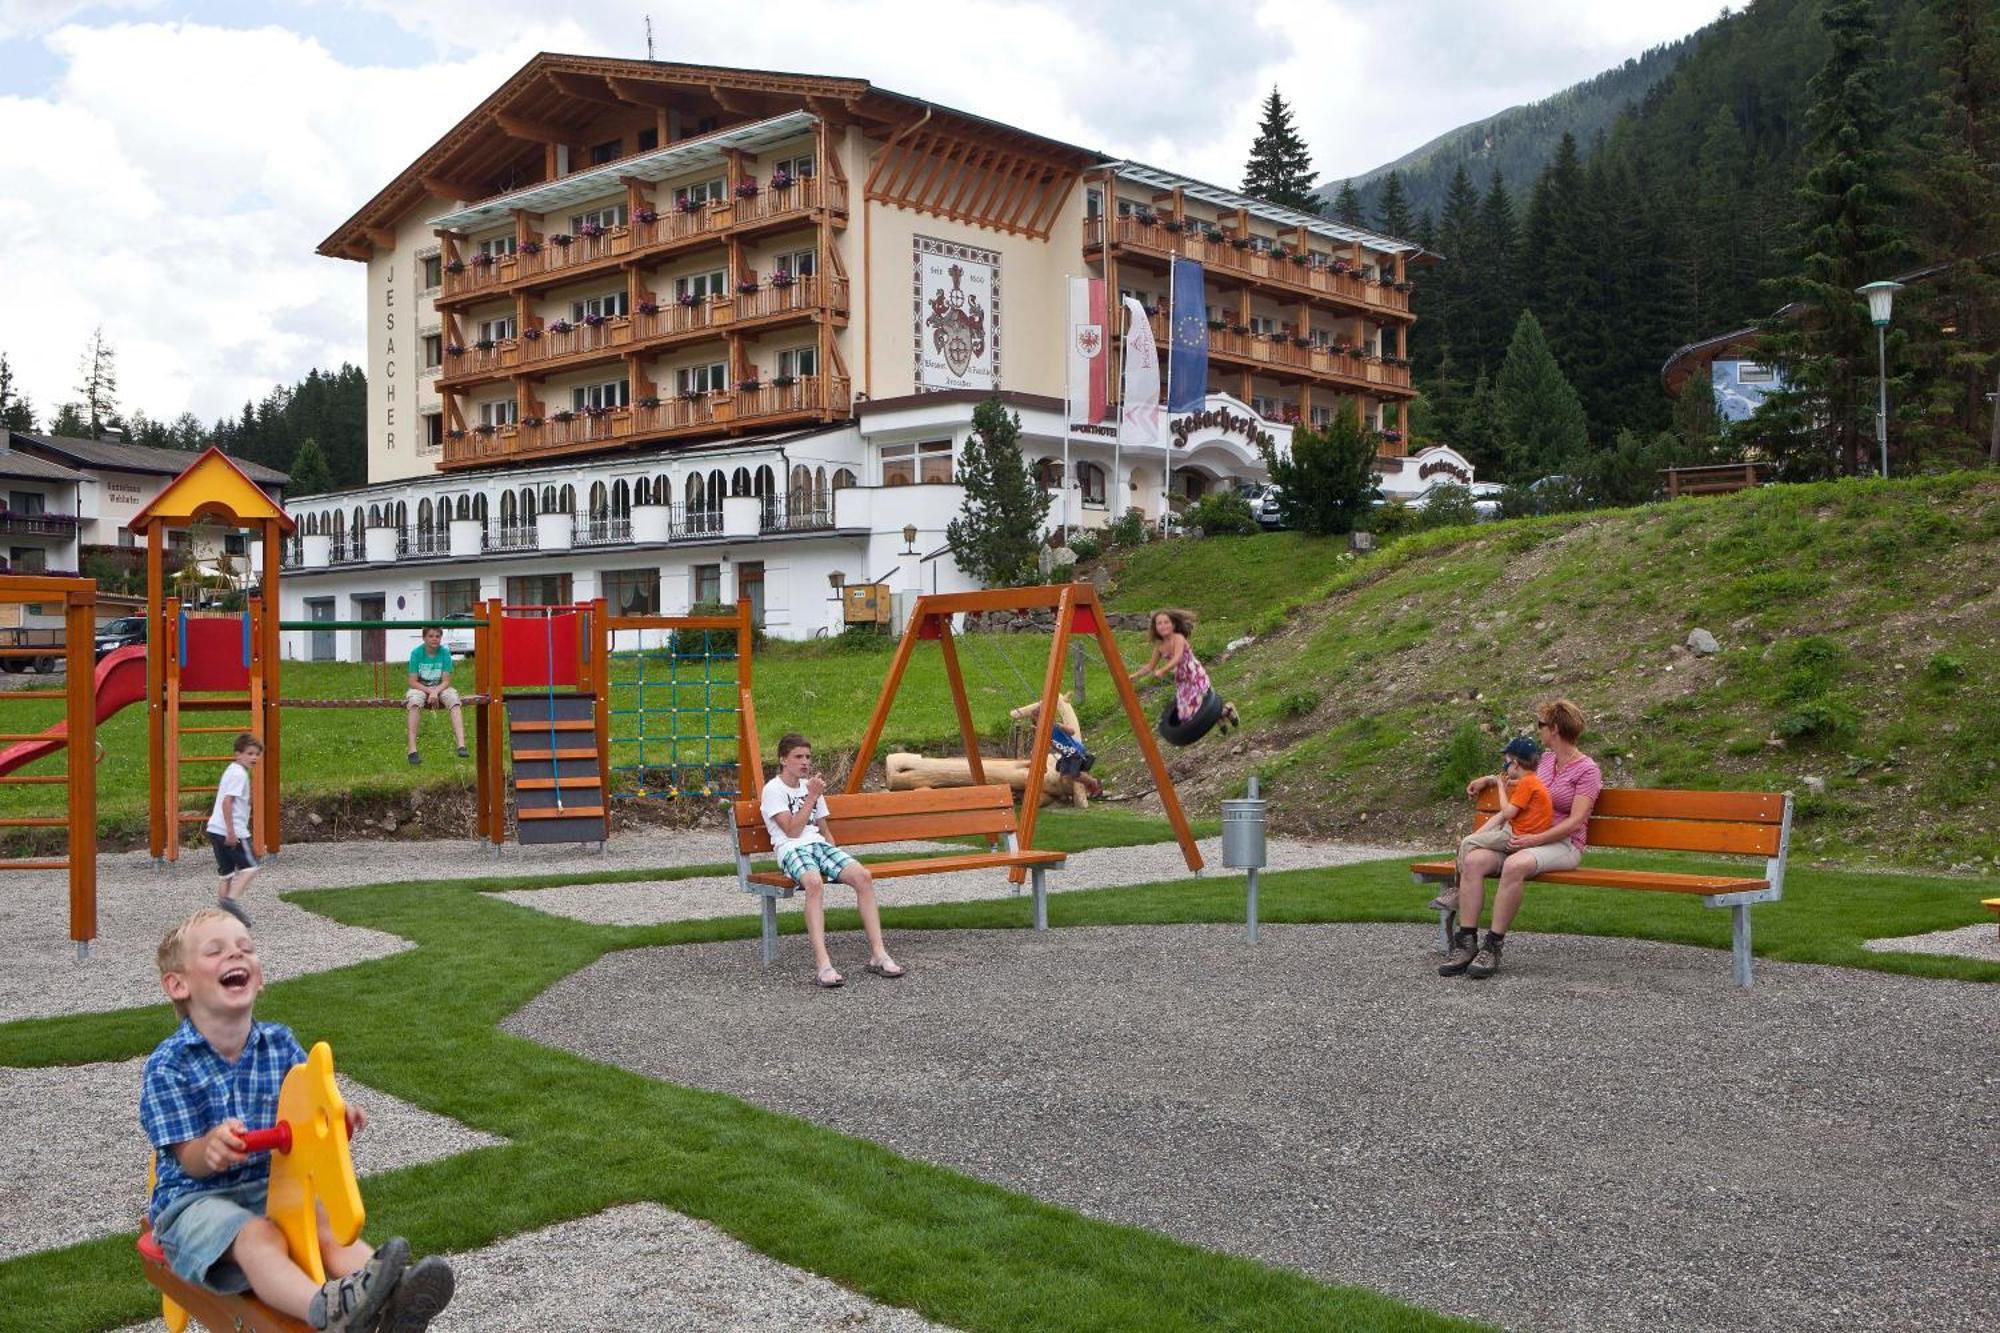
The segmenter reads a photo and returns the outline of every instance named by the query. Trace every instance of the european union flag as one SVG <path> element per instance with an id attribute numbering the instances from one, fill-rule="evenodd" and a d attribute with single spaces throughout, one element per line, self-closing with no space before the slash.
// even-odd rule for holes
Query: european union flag
<path id="1" fill-rule="evenodd" d="M 1172 268 L 1170 318 L 1169 412 L 1199 411 L 1205 402 L 1208 359 L 1208 333 L 1203 264 L 1176 257 Z"/>

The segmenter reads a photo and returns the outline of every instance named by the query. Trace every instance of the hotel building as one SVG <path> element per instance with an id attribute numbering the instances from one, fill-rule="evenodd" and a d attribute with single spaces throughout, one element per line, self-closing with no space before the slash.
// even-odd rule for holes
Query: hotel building
<path id="1" fill-rule="evenodd" d="M 796 638 L 839 627 L 838 584 L 880 581 L 896 593 L 967 587 L 942 538 L 962 499 L 954 474 L 976 404 L 997 390 L 1022 419 L 1024 452 L 1057 499 L 1051 524 L 1094 527 L 1133 507 L 1150 519 L 1211 487 L 1262 478 L 1261 439 L 1286 448 L 1291 424 L 1349 411 L 1382 429 L 1389 453 L 1401 455 L 1409 399 L 1409 290 L 1418 247 L 1240 196 L 1167 171 L 1106 156 L 853 79 L 549 54 L 538 55 L 332 233 L 319 253 L 368 266 L 369 486 L 292 502 L 300 527 L 285 585 L 286 618 L 448 614 L 486 596 L 542 604 L 604 596 L 618 609 L 668 612 L 748 596 L 770 633 Z M 1070 277 L 1101 277 L 1110 296 L 1109 384 L 1119 384 L 1119 293 L 1140 299 L 1163 346 L 1169 263 L 1177 255 L 1205 265 L 1210 369 L 1203 411 L 1167 417 L 1164 447 L 1119 450 L 1113 421 L 1079 422 L 1067 403 Z M 1384 458 L 1385 490 L 1418 491 L 1421 459 Z M 335 636 L 293 636 L 286 649 L 305 656 Z"/>

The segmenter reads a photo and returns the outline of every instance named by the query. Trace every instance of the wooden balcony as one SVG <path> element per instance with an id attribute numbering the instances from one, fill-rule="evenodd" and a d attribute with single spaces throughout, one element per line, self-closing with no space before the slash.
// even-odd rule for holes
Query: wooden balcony
<path id="1" fill-rule="evenodd" d="M 458 357 L 448 357 L 439 384 L 459 389 L 528 369 L 538 376 L 620 357 L 629 352 L 654 353 L 719 335 L 725 328 L 745 333 L 811 318 L 820 309 L 822 291 L 839 321 L 848 311 L 849 283 L 844 277 L 813 275 L 794 279 L 782 286 L 766 281 L 755 291 L 714 297 L 688 304 L 672 303 L 629 317 L 616 317 L 597 323 L 526 330 L 519 338 L 496 341 L 490 348 L 469 347 Z"/>
<path id="2" fill-rule="evenodd" d="M 1304 262 L 1251 248 L 1238 248 L 1231 240 L 1209 241 L 1200 229 L 1174 231 L 1158 222 L 1148 224 L 1130 215 L 1114 218 L 1110 241 L 1115 248 L 1163 260 L 1176 256 L 1201 262 L 1209 273 L 1217 277 L 1236 277 L 1285 290 L 1289 294 L 1307 294 L 1347 305 L 1379 317 L 1409 317 L 1409 291 L 1398 291 L 1392 284 L 1365 279 L 1353 273 L 1337 271 L 1322 261 Z M 1084 251 L 1101 253 L 1105 245 L 1105 217 L 1085 219 Z"/>
<path id="3" fill-rule="evenodd" d="M 1346 350 L 1310 344 L 1301 348 L 1290 333 L 1263 335 L 1239 333 L 1227 328 L 1208 331 L 1210 362 L 1321 381 L 1348 391 L 1390 391 L 1389 397 L 1413 392 L 1411 370 L 1407 365 L 1392 365 L 1355 348 Z M 1155 313 L 1149 318 L 1154 336 L 1164 355 L 1168 340 L 1164 314 Z"/>
<path id="4" fill-rule="evenodd" d="M 850 384 L 844 376 L 802 377 L 789 384 L 765 383 L 754 389 L 739 389 L 697 396 L 666 399 L 654 406 L 637 406 L 596 414 L 580 413 L 533 424 L 476 430 L 445 439 L 441 468 L 450 470 L 585 453 L 636 444 L 731 434 L 798 422 L 842 419 L 851 413 Z"/>
<path id="5" fill-rule="evenodd" d="M 572 235 L 566 244 L 550 238 L 564 234 L 551 231 L 533 249 L 485 262 L 479 255 L 464 261 L 460 271 L 446 271 L 437 305 L 453 304 L 547 286 L 613 270 L 622 263 L 667 257 L 677 252 L 806 221 L 823 207 L 844 218 L 848 208 L 845 182 L 817 175 L 800 179 L 782 190 L 763 185 L 756 195 L 708 204 L 684 211 L 669 208 L 650 221 L 638 221 L 591 236 Z"/>

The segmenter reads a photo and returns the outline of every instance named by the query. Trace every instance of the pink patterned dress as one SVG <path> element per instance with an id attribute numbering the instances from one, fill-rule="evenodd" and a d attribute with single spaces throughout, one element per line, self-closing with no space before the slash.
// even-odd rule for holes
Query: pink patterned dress
<path id="1" fill-rule="evenodd" d="M 1193 717 L 1200 711 L 1212 687 L 1208 674 L 1198 660 L 1189 643 L 1175 667 L 1176 703 L 1177 718 L 1184 721 Z"/>

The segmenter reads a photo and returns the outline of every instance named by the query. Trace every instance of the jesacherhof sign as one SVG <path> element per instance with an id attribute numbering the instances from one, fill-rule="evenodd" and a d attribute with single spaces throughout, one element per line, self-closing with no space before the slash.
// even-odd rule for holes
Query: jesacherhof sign
<path id="1" fill-rule="evenodd" d="M 1200 411 L 1181 415 L 1172 421 L 1170 429 L 1175 447 L 1186 448 L 1190 438 L 1195 432 L 1212 430 L 1227 435 L 1240 435 L 1252 450 L 1275 444 L 1274 436 L 1259 428 L 1258 419 L 1223 407 L 1207 407 Z"/>
<path id="2" fill-rule="evenodd" d="M 1473 476 L 1470 470 L 1447 459 L 1437 458 L 1421 464 L 1418 470 L 1419 479 L 1426 481 L 1437 475 L 1445 475 L 1464 485 L 1470 485 Z"/>

